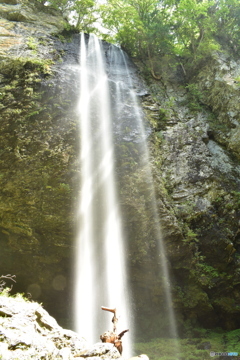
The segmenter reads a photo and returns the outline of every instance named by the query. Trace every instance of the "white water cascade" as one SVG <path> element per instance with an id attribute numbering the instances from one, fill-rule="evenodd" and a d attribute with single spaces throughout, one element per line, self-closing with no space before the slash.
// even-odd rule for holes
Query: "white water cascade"
<path id="1" fill-rule="evenodd" d="M 124 335 L 123 341 L 124 357 L 131 356 L 131 344 L 134 334 L 130 296 L 126 270 L 126 250 L 131 239 L 124 240 L 119 203 L 121 199 L 117 190 L 120 182 L 123 187 L 119 190 L 126 195 L 126 189 L 136 189 L 137 184 L 129 188 L 129 182 L 135 182 L 136 173 L 140 177 L 143 190 L 136 190 L 137 195 L 131 194 L 133 201 L 135 196 L 140 196 L 145 199 L 144 211 L 148 212 L 152 227 L 151 232 L 157 247 L 158 254 L 159 272 L 157 276 L 165 294 L 164 311 L 168 313 L 168 333 L 170 337 L 177 338 L 177 334 L 171 294 L 169 272 L 162 237 L 147 143 L 147 139 L 151 132 L 150 126 L 146 123 L 144 114 L 138 103 L 137 96 L 144 94 L 144 89 L 137 79 L 136 70 L 130 63 L 125 55 L 119 48 L 109 45 L 104 54 L 101 44 L 94 35 L 90 35 L 87 42 L 83 34 L 81 40 L 80 79 L 80 97 L 78 106 L 81 148 L 81 185 L 78 217 L 79 221 L 77 241 L 76 266 L 76 285 L 75 308 L 74 313 L 77 332 L 84 336 L 92 343 L 99 341 L 99 335 L 107 330 L 111 330 L 111 315 L 101 310 L 101 306 L 117 308 L 121 316 L 118 326 L 119 332 L 129 328 L 130 332 Z M 128 149 L 131 153 L 130 160 L 126 156 L 122 160 L 116 149 Z M 124 190 L 124 181 L 127 181 L 127 186 Z M 135 298 L 135 310 L 138 305 Z M 114 167 L 118 161 L 119 168 Z"/>
<path id="2" fill-rule="evenodd" d="M 121 50 L 122 57 L 124 62 L 127 75 L 127 84 L 130 91 L 130 96 L 133 104 L 133 108 L 135 112 L 135 116 L 139 127 L 142 141 L 142 149 L 143 155 L 141 159 L 142 166 L 145 170 L 145 178 L 146 184 L 149 184 L 149 188 L 151 195 L 151 201 L 152 213 L 154 218 L 155 226 L 155 234 L 158 246 L 160 271 L 163 279 L 164 279 L 163 284 L 165 297 L 166 307 L 168 315 L 169 323 L 169 333 L 171 337 L 177 339 L 178 337 L 175 316 L 173 309 L 172 297 L 170 285 L 170 277 L 168 268 L 167 261 L 166 253 L 161 230 L 160 219 L 158 213 L 156 196 L 154 187 L 153 176 L 151 170 L 150 163 L 150 159 L 148 147 L 146 140 L 146 131 L 144 127 L 143 117 L 140 111 L 140 108 L 138 104 L 137 97 L 132 85 L 131 77 L 129 73 L 125 55 Z"/>
<path id="3" fill-rule="evenodd" d="M 80 96 L 78 109 L 79 119 L 81 151 L 80 155 L 81 167 L 81 185 L 78 215 L 79 223 L 77 240 L 76 267 L 76 286 L 74 315 L 76 331 L 92 343 L 99 341 L 99 337 L 105 330 L 112 330 L 111 320 L 112 316 L 107 312 L 101 310 L 101 306 L 106 306 L 112 308 L 117 308 L 120 316 L 118 327 L 119 332 L 129 328 L 130 332 L 125 335 L 124 342 L 124 355 L 131 356 L 131 334 L 133 330 L 129 315 L 130 311 L 129 290 L 127 286 L 125 258 L 123 246 L 124 242 L 121 226 L 121 219 L 115 185 L 114 164 L 114 151 L 112 135 L 112 120 L 108 79 L 105 70 L 105 65 L 100 42 L 94 35 L 90 35 L 87 44 L 83 33 L 81 37 L 80 74 Z"/>
<path id="4" fill-rule="evenodd" d="M 147 138 L 150 132 L 149 126 L 145 122 L 145 116 L 138 102 L 136 90 L 139 86 L 134 84 L 129 69 L 127 58 L 124 52 L 119 49 L 117 53 L 113 46 L 110 64 L 112 65 L 112 71 L 120 66 L 122 67 L 121 73 L 121 77 L 117 74 L 115 74 L 116 87 L 116 100 L 118 104 L 124 104 L 125 108 L 128 105 L 132 109 L 131 120 L 127 125 L 132 127 L 129 132 L 131 133 L 133 138 L 131 140 L 136 143 L 135 147 L 138 151 L 139 155 L 138 160 L 138 166 L 141 168 L 142 176 L 148 189 L 148 195 L 151 200 L 151 211 L 155 226 L 155 238 L 157 243 L 159 256 L 159 272 L 163 280 L 162 285 L 164 289 L 166 310 L 168 314 L 168 331 L 170 337 L 176 339 L 178 338 L 175 315 L 173 310 L 170 279 L 165 248 L 162 236 L 160 221 L 158 213 L 156 196 L 154 186 L 153 177 L 151 169 L 149 152 L 147 142 Z M 119 119 L 123 118 L 124 111 L 123 107 L 117 106 Z M 176 352 L 178 352 L 178 347 L 176 342 Z"/>

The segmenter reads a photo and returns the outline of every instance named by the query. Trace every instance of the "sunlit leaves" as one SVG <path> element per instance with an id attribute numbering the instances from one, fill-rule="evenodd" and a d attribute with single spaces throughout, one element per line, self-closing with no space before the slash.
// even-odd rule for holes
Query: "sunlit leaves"
<path id="1" fill-rule="evenodd" d="M 103 20 L 104 25 L 110 32 L 109 38 L 118 43 L 128 50 L 131 50 L 132 54 L 136 53 L 138 48 L 140 39 L 144 36 L 145 29 L 141 20 L 138 15 L 137 10 L 130 4 L 126 1 L 122 0 L 109 0 L 107 4 L 101 6 L 101 16 Z"/>
<path id="2" fill-rule="evenodd" d="M 172 16 L 175 38 L 175 52 L 181 55 L 187 55 L 195 57 L 198 55 L 203 54 L 217 48 L 217 45 L 214 41 L 213 34 L 215 30 L 215 25 L 209 16 L 209 9 L 214 5 L 214 1 L 202 0 L 203 1 L 193 0 L 180 0 L 176 6 Z"/>
<path id="3" fill-rule="evenodd" d="M 233 48 L 235 52 L 239 51 L 240 43 L 240 4 L 239 0 L 216 0 L 214 6 L 212 10 L 212 17 L 217 26 L 216 32 L 216 36 L 222 44 L 227 44 Z"/>
<path id="4" fill-rule="evenodd" d="M 69 18 L 73 22 L 75 26 L 79 31 L 83 30 L 86 31 L 90 31 L 92 24 L 96 21 L 97 17 L 97 12 L 96 14 L 97 9 L 96 0 L 45 0 L 47 1 L 41 0 L 36 0 L 39 2 L 46 5 L 61 11 L 65 15 L 69 16 Z"/>
<path id="5" fill-rule="evenodd" d="M 131 55 L 136 56 L 153 68 L 155 63 L 166 54 L 175 54 L 186 60 L 190 64 L 195 64 L 215 50 L 220 49 L 220 45 L 230 47 L 236 52 L 239 51 L 240 39 L 240 0 L 107 0 L 100 6 L 98 0 L 49 0 L 44 3 L 71 15 L 78 30 L 87 32 L 94 31 L 100 33 L 95 22 L 97 18 L 101 18 L 105 31 L 102 37 L 109 41 L 117 43 Z M 44 0 L 37 0 L 43 4 Z"/>
<path id="6" fill-rule="evenodd" d="M 71 10 L 74 14 L 72 16 L 75 22 L 75 25 L 78 30 L 89 31 L 92 24 L 96 21 L 95 6 L 95 1 L 93 0 L 74 0 L 76 1 L 72 2 Z"/>
<path id="7" fill-rule="evenodd" d="M 158 53 L 164 49 L 166 50 L 166 43 L 164 46 L 163 44 L 169 36 L 169 26 L 167 23 L 165 14 L 160 6 L 160 2 L 156 0 L 108 0 L 107 4 L 101 7 L 101 14 L 103 21 L 105 27 L 110 30 L 111 36 L 116 41 L 133 56 L 139 56 L 144 59 L 144 57 L 149 56 L 149 51 Z"/>

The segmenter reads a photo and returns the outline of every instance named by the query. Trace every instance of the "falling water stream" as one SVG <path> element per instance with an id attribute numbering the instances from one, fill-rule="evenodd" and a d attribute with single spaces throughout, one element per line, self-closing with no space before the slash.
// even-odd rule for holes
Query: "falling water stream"
<path id="1" fill-rule="evenodd" d="M 146 130 L 144 127 L 143 119 L 143 115 L 140 110 L 138 103 L 136 94 L 133 88 L 133 84 L 129 73 L 125 55 L 121 50 L 121 54 L 124 62 L 127 75 L 128 88 L 130 89 L 129 94 L 133 104 L 134 114 L 138 124 L 140 130 L 142 151 L 142 159 L 141 157 L 142 166 L 145 170 L 145 180 L 149 185 L 151 201 L 152 213 L 154 218 L 155 226 L 155 236 L 157 241 L 159 257 L 159 261 L 160 269 L 162 276 L 164 280 L 163 284 L 165 297 L 165 301 L 168 314 L 169 322 L 169 335 L 173 338 L 177 339 L 177 330 L 174 311 L 173 310 L 172 298 L 170 286 L 170 278 L 168 268 L 164 243 L 162 238 L 162 234 L 160 225 L 160 221 L 157 208 L 157 204 L 152 173 L 151 170 L 149 153 L 146 138 Z"/>
<path id="2" fill-rule="evenodd" d="M 114 166 L 114 152 L 112 134 L 112 122 L 108 78 L 105 71 L 105 65 L 100 42 L 94 35 L 90 35 L 87 45 L 83 34 L 81 38 L 80 83 L 79 116 L 81 147 L 81 194 L 79 208 L 79 229 L 78 234 L 76 302 L 75 306 L 76 330 L 92 342 L 96 342 L 104 331 L 112 330 L 110 313 L 101 314 L 101 306 L 116 308 L 120 314 L 118 326 L 119 332 L 131 327 L 130 318 L 127 313 L 130 309 L 129 292 L 127 287 L 125 259 L 123 248 L 124 241 L 121 226 L 121 219 L 115 185 Z M 124 344 L 124 353 L 131 355 L 130 340 L 131 335 L 127 335 Z"/>
<path id="3" fill-rule="evenodd" d="M 80 97 L 78 106 L 81 150 L 80 154 L 81 168 L 81 187 L 78 214 L 79 224 L 78 228 L 76 262 L 76 284 L 75 307 L 76 330 L 91 342 L 99 341 L 99 335 L 107 330 L 111 330 L 111 315 L 101 310 L 101 306 L 117 308 L 121 316 L 118 326 L 119 332 L 129 328 L 130 332 L 124 336 L 124 357 L 131 356 L 131 345 L 134 334 L 133 320 L 131 320 L 132 308 L 130 290 L 128 285 L 126 269 L 126 255 L 127 242 L 123 234 L 116 175 L 115 161 L 115 142 L 134 143 L 138 154 L 135 160 L 141 168 L 143 178 L 146 183 L 151 201 L 152 212 L 154 220 L 155 234 L 159 255 L 159 271 L 162 277 L 168 313 L 170 333 L 172 337 L 177 337 L 170 287 L 170 282 L 164 246 L 162 239 L 148 151 L 146 140 L 152 130 L 145 122 L 143 113 L 137 102 L 137 86 L 133 83 L 129 69 L 127 56 L 119 49 L 110 45 L 108 51 L 108 55 L 104 54 L 101 43 L 94 35 L 90 35 L 88 40 L 82 33 L 81 40 L 80 63 Z"/>

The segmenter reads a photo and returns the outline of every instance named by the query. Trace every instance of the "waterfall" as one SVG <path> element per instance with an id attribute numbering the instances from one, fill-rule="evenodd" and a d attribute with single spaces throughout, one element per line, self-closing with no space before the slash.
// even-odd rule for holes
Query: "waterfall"
<path id="1" fill-rule="evenodd" d="M 142 108 L 138 104 L 137 94 L 144 92 L 134 73 L 136 69 L 120 49 L 110 44 L 103 53 L 102 45 L 94 35 L 90 35 L 87 42 L 83 34 L 81 40 L 80 65 L 80 96 L 78 108 L 81 150 L 80 156 L 81 162 L 81 185 L 78 215 L 79 224 L 78 229 L 76 259 L 76 290 L 74 315 L 76 324 L 76 331 L 92 342 L 99 341 L 99 337 L 105 330 L 111 330 L 111 315 L 101 310 L 101 306 L 117 308 L 121 316 L 118 328 L 119 332 L 129 328 L 130 332 L 125 335 L 123 339 L 124 358 L 131 355 L 131 345 L 134 335 L 134 327 L 131 317 L 133 312 L 126 268 L 126 260 L 129 238 L 125 239 L 125 232 L 122 225 L 120 207 L 119 183 L 124 184 L 118 179 L 122 177 L 129 179 L 137 174 L 141 179 L 144 190 L 136 192 L 136 196 L 140 196 L 146 199 L 143 211 L 149 211 L 151 220 L 151 235 L 157 245 L 157 262 L 159 266 L 157 278 L 161 280 L 161 285 L 165 292 L 164 311 L 168 313 L 169 335 L 177 339 L 177 334 L 170 287 L 170 279 L 161 231 L 147 142 L 151 129 L 145 118 Z M 128 148 L 131 153 L 131 164 L 125 159 L 119 159 L 117 148 Z M 116 163 L 125 161 L 127 166 L 116 168 Z"/>
<path id="2" fill-rule="evenodd" d="M 105 68 L 105 62 L 100 42 L 94 35 L 90 35 L 87 44 L 82 33 L 81 37 L 80 72 L 80 96 L 78 109 L 79 117 L 81 151 L 80 155 L 81 167 L 81 185 L 78 215 L 79 224 L 78 228 L 76 261 L 77 265 L 76 274 L 76 283 L 75 306 L 74 314 L 76 331 L 93 343 L 99 341 L 99 337 L 105 330 L 112 330 L 111 315 L 101 310 L 101 305 L 117 309 L 120 315 L 118 326 L 118 332 L 130 328 L 130 333 L 125 334 L 123 350 L 125 355 L 131 356 L 131 335 L 133 328 L 130 322 L 130 309 L 129 290 L 127 286 L 125 258 L 124 253 L 124 240 L 122 232 L 121 220 L 116 189 L 114 162 L 114 148 L 112 134 L 112 120 L 109 83 Z"/>
<path id="3" fill-rule="evenodd" d="M 125 65 L 127 76 L 127 83 L 130 90 L 129 95 L 132 101 L 134 112 L 135 117 L 140 131 L 140 136 L 142 140 L 141 144 L 142 150 L 142 156 L 141 158 L 142 166 L 145 170 L 145 180 L 149 187 L 151 201 L 152 213 L 154 218 L 155 226 L 155 236 L 157 241 L 159 257 L 159 262 L 161 275 L 164 280 L 163 283 L 165 298 L 166 307 L 168 315 L 169 323 L 169 333 L 171 337 L 176 339 L 178 337 L 174 311 L 173 310 L 172 298 L 170 284 L 171 284 L 170 279 L 167 262 L 166 253 L 161 231 L 160 220 L 158 213 L 156 197 L 154 186 L 153 178 L 150 165 L 150 160 L 148 146 L 146 140 L 147 130 L 144 128 L 143 115 L 140 110 L 137 99 L 136 93 L 133 89 L 133 84 L 129 73 L 125 54 L 121 50 L 121 54 Z"/>
<path id="4" fill-rule="evenodd" d="M 116 74 L 111 76 L 115 78 L 116 88 L 117 116 L 115 116 L 118 120 L 118 127 L 123 121 L 124 113 L 128 112 L 127 107 L 131 108 L 131 114 L 128 114 L 128 137 L 128 140 L 124 134 L 125 140 L 134 142 L 138 153 L 138 158 L 135 158 L 142 173 L 142 177 L 146 185 L 145 195 L 151 200 L 151 211 L 155 226 L 154 235 L 156 240 L 159 259 L 159 272 L 163 280 L 162 285 L 164 289 L 165 299 L 165 307 L 167 311 L 169 324 L 168 329 L 169 336 L 176 339 L 178 338 L 176 322 L 172 302 L 172 298 L 170 284 L 170 277 L 168 269 L 166 253 L 161 230 L 160 221 L 158 213 L 156 197 L 151 169 L 149 152 L 147 142 L 147 138 L 151 131 L 149 125 L 145 123 L 145 117 L 137 98 L 137 88 L 141 91 L 139 88 L 139 84 L 134 84 L 129 69 L 130 68 L 128 59 L 125 53 L 119 49 L 116 52 L 116 47 L 112 46 L 111 48 L 112 52 L 110 62 L 112 71 Z M 121 67 L 121 76 L 115 71 Z"/>

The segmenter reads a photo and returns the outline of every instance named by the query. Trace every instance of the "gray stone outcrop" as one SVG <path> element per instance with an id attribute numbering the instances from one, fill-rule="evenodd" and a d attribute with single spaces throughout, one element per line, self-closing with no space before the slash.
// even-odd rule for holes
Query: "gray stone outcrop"
<path id="1" fill-rule="evenodd" d="M 14 298 L 8 296 L 0 295 L 0 359 L 7 360 L 23 360 L 36 359 L 48 360 L 52 359 L 65 360 L 84 359 L 95 360 L 99 360 L 103 359 L 107 360 L 120 358 L 120 355 L 116 348 L 111 344 L 98 343 L 92 346 L 88 345 L 85 339 L 74 332 L 60 327 L 54 318 L 50 316 L 46 310 L 38 303 L 25 300 L 20 294 Z"/>

